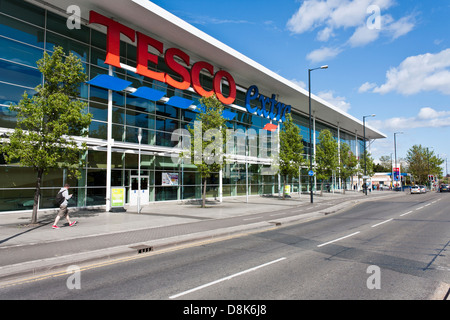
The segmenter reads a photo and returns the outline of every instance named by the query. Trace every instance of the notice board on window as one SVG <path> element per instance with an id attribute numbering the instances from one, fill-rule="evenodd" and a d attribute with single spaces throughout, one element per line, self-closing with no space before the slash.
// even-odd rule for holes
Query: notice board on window
<path id="1" fill-rule="evenodd" d="M 165 186 L 178 186 L 179 184 L 179 175 L 178 173 L 174 173 L 162 172 L 162 185 Z"/>

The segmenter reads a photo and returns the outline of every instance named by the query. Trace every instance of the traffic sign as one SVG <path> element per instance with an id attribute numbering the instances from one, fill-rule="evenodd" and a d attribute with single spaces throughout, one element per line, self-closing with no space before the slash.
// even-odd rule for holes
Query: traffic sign
<path id="1" fill-rule="evenodd" d="M 314 174 L 314 171 L 310 170 L 308 173 L 309 176 L 314 176 L 315 172 Z"/>

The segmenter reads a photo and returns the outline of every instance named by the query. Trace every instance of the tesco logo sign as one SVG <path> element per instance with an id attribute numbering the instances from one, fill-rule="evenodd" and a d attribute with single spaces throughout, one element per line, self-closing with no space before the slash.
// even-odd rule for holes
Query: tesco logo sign
<path id="1" fill-rule="evenodd" d="M 190 56 L 178 48 L 170 48 L 165 51 L 164 58 L 167 67 L 179 75 L 183 79 L 180 81 L 175 80 L 168 73 L 152 71 L 148 67 L 149 62 L 158 65 L 158 56 L 149 52 L 149 45 L 162 54 L 164 51 L 164 47 L 163 43 L 144 34 L 136 31 L 122 24 L 104 16 L 94 11 L 90 11 L 90 16 L 89 23 L 94 24 L 99 24 L 107 27 L 107 55 L 104 63 L 120 68 L 120 35 L 123 34 L 133 42 L 137 41 L 137 60 L 136 73 L 159 81 L 181 90 L 186 90 L 192 85 L 193 89 L 201 96 L 209 97 L 215 93 L 218 99 L 223 103 L 227 105 L 232 104 L 236 98 L 236 84 L 234 79 L 227 71 L 221 70 L 214 73 L 214 68 L 209 62 L 200 61 L 193 64 L 190 72 L 181 64 L 176 61 L 175 57 L 179 58 L 185 63 L 187 67 L 190 67 Z M 213 78 L 213 90 L 208 91 L 203 88 L 200 83 L 200 71 L 207 70 Z M 227 79 L 229 86 L 229 93 L 226 98 L 221 91 L 221 85 L 222 79 Z"/>
<path id="2" fill-rule="evenodd" d="M 136 73 L 143 76 L 165 83 L 177 89 L 185 90 L 192 86 L 196 93 L 204 97 L 208 97 L 216 94 L 217 98 L 225 105 L 231 105 L 236 99 L 236 84 L 234 79 L 231 74 L 224 70 L 215 71 L 214 66 L 207 62 L 203 61 L 198 61 L 191 66 L 190 56 L 178 48 L 169 48 L 164 51 L 164 47 L 163 43 L 140 32 L 132 29 L 120 23 L 102 15 L 94 11 L 90 11 L 89 24 L 101 24 L 107 28 L 107 52 L 105 63 L 122 69 L 120 61 L 120 38 L 122 34 L 132 41 L 137 43 L 137 58 Z M 245 104 L 248 112 L 279 121 L 283 121 L 285 114 L 290 112 L 291 107 L 280 103 L 275 100 L 275 94 L 270 98 L 260 95 L 257 86 L 251 86 L 247 91 Z M 180 76 L 181 81 L 175 79 L 168 73 L 153 71 L 148 68 L 149 63 L 158 66 L 158 55 L 149 52 L 149 47 L 151 47 L 161 54 L 164 54 L 164 61 L 168 68 Z M 202 87 L 200 80 L 200 74 L 205 69 L 213 79 L 213 90 L 209 91 Z M 229 92 L 227 96 L 222 93 L 221 84 L 223 79 L 227 80 L 229 87 Z M 250 106 L 250 100 L 258 100 L 259 104 L 259 108 Z M 183 61 L 184 65 L 178 62 L 175 58 Z"/>

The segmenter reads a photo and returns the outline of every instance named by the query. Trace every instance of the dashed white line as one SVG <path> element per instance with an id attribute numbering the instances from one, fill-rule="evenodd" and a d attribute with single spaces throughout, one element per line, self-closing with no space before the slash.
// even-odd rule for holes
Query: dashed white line
<path id="1" fill-rule="evenodd" d="M 379 223 L 371 226 L 372 228 L 383 224 L 389 222 L 393 220 L 393 218 L 391 219 L 389 219 Z"/>
<path id="2" fill-rule="evenodd" d="M 276 216 L 285 215 L 286 214 L 284 211 L 283 213 L 279 213 L 270 215 L 271 217 Z"/>
<path id="3" fill-rule="evenodd" d="M 278 262 L 282 261 L 286 259 L 285 257 L 278 259 L 258 266 L 251 268 L 235 274 L 225 277 L 215 281 L 211 282 L 205 284 L 189 290 L 180 293 L 169 297 L 169 299 L 174 299 L 187 294 L 197 291 L 202 289 L 219 283 L 250 272 L 255 271 L 259 269 Z"/>
<path id="4" fill-rule="evenodd" d="M 348 238 L 355 235 L 360 233 L 360 231 L 356 232 L 352 234 L 336 239 L 319 245 L 317 246 L 320 247 L 336 242 L 346 238 Z"/>
<path id="5" fill-rule="evenodd" d="M 415 209 L 416 211 L 424 208 L 424 206 L 420 207 Z"/>
<path id="6" fill-rule="evenodd" d="M 258 217 L 243 219 L 243 221 L 245 221 L 254 220 L 259 219 L 264 217 L 260 216 Z"/>
<path id="7" fill-rule="evenodd" d="M 414 211 L 411 211 L 407 212 L 399 216 L 404 216 L 409 214 L 413 212 Z"/>

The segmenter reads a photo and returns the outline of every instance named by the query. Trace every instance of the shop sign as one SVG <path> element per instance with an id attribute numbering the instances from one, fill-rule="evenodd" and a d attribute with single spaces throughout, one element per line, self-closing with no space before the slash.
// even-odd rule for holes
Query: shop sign
<path id="1" fill-rule="evenodd" d="M 140 32 L 132 29 L 120 23 L 102 15 L 94 11 L 90 11 L 90 15 L 89 24 L 101 24 L 107 28 L 107 52 L 105 63 L 118 68 L 122 68 L 120 60 L 120 39 L 122 34 L 133 42 L 137 42 L 137 58 L 136 73 L 143 76 L 165 83 L 177 89 L 186 90 L 192 86 L 196 93 L 203 97 L 208 97 L 216 94 L 217 98 L 224 104 L 229 105 L 235 102 L 236 96 L 236 84 L 232 75 L 224 70 L 214 70 L 214 66 L 207 62 L 203 61 L 196 62 L 191 66 L 190 56 L 178 48 L 168 48 L 164 53 L 164 47 L 163 43 Z M 275 94 L 270 98 L 260 94 L 257 86 L 253 85 L 247 91 L 245 101 L 246 108 L 248 112 L 273 120 L 284 121 L 286 113 L 290 113 L 292 106 L 276 101 Z M 180 76 L 181 81 L 173 79 L 171 75 L 167 73 L 150 70 L 147 66 L 151 63 L 157 66 L 158 62 L 158 55 L 153 53 L 149 52 L 149 46 L 164 56 L 165 63 L 169 69 Z M 205 69 L 213 79 L 213 90 L 207 90 L 203 88 L 200 82 L 200 74 Z M 224 78 L 228 82 L 229 92 L 227 97 L 222 92 L 221 85 Z M 256 99 L 260 105 L 257 107 L 252 107 L 249 102 Z M 178 61 L 177 60 L 183 61 L 184 65 Z"/>

